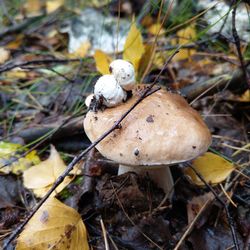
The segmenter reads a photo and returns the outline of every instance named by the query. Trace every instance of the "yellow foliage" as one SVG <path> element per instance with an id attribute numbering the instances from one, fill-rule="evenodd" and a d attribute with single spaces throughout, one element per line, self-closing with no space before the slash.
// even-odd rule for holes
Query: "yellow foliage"
<path id="1" fill-rule="evenodd" d="M 128 34 L 126 41 L 124 46 L 123 59 L 128 61 L 132 63 L 134 65 L 136 74 L 138 73 L 140 62 L 145 51 L 143 43 L 142 36 L 140 32 L 137 28 L 135 24 L 133 23 Z M 100 50 L 96 50 L 94 56 L 95 61 L 97 70 L 102 74 L 110 74 L 109 69 L 109 65 L 112 61 L 113 59 L 104 52 Z"/>
<path id="2" fill-rule="evenodd" d="M 97 70 L 102 74 L 105 75 L 103 74 L 107 74 L 111 73 L 109 71 L 109 64 L 111 63 L 112 59 L 112 58 L 107 55 L 107 54 L 100 50 L 96 50 L 94 56 L 95 61 Z"/>
<path id="3" fill-rule="evenodd" d="M 27 71 L 22 70 L 18 68 L 17 68 L 15 69 L 14 69 L 10 71 L 5 72 L 4 74 L 7 79 L 26 79 L 27 77 Z"/>
<path id="4" fill-rule="evenodd" d="M 64 2 L 64 0 L 47 0 L 46 3 L 46 9 L 47 13 L 50 13 L 55 11 L 62 6 L 63 6 Z"/>
<path id="5" fill-rule="evenodd" d="M 172 39 L 171 42 L 172 45 L 184 45 L 190 43 L 194 41 L 196 37 L 195 25 L 193 24 L 191 25 L 178 31 L 177 34 L 178 39 Z M 188 59 L 190 60 L 190 57 L 197 51 L 194 49 L 189 49 L 181 48 L 179 53 L 174 56 L 173 61 L 176 61 Z"/>
<path id="6" fill-rule="evenodd" d="M 66 166 L 61 158 L 59 154 L 53 146 L 51 146 L 51 152 L 49 158 L 46 160 L 37 165 L 30 168 L 23 173 L 24 182 L 24 186 L 30 189 L 33 189 L 33 192 L 39 197 L 43 197 L 52 186 L 58 177 L 65 171 L 66 167 Z M 73 179 L 68 176 L 67 176 L 62 183 L 58 186 L 56 190 L 57 191 L 52 194 L 55 195 L 59 192 L 71 182 L 72 180 Z"/>
<path id="7" fill-rule="evenodd" d="M 162 25 L 159 23 L 154 23 L 156 24 L 152 24 L 148 29 L 148 32 L 152 35 L 163 35 L 165 32 L 164 28 L 160 26 Z"/>
<path id="8" fill-rule="evenodd" d="M 0 144 L 0 172 L 6 173 L 10 173 L 11 172 L 17 174 L 18 174 L 22 172 L 31 166 L 40 162 L 40 160 L 36 153 L 35 149 L 29 153 L 24 157 L 21 157 L 21 154 L 25 152 L 24 150 L 19 150 L 22 149 L 22 146 L 18 144 L 10 143 L 1 141 Z M 10 161 L 11 161 L 11 158 L 18 158 L 20 157 L 21 158 L 11 164 L 2 168 L 1 167 L 5 165 Z"/>
<path id="9" fill-rule="evenodd" d="M 91 45 L 89 41 L 85 41 L 87 42 L 82 43 L 80 47 L 73 53 L 69 54 L 69 57 L 72 58 L 78 57 L 83 58 L 85 57 L 87 53 L 91 46 Z"/>
<path id="10" fill-rule="evenodd" d="M 213 184 L 217 184 L 225 180 L 231 173 L 234 169 L 234 165 L 223 158 L 215 154 L 208 152 L 203 155 L 194 160 L 193 159 L 192 165 L 202 176 L 206 181 L 208 183 Z M 203 186 L 204 184 L 191 168 L 185 168 L 185 173 L 196 185 Z"/>
<path id="11" fill-rule="evenodd" d="M 27 0 L 24 5 L 24 10 L 25 8 L 26 13 L 29 17 L 36 16 L 41 14 L 41 11 L 43 6 L 43 2 L 39 0 Z"/>
<path id="12" fill-rule="evenodd" d="M 89 248 L 87 240 L 87 235 L 85 226 L 83 222 L 79 213 L 72 208 L 62 203 L 57 199 L 52 197 L 47 200 L 29 221 L 24 230 L 20 235 L 17 241 L 16 250 L 39 250 L 43 249 L 78 250 L 88 250 Z"/>
<path id="13" fill-rule="evenodd" d="M 11 49 L 16 49 L 20 48 L 21 44 L 22 46 L 24 35 L 22 34 L 18 34 L 20 35 L 17 35 L 14 41 L 9 42 L 6 46 L 6 48 Z"/>
<path id="14" fill-rule="evenodd" d="M 138 70 L 140 61 L 145 50 L 144 48 L 142 36 L 140 32 L 137 28 L 135 23 L 134 22 L 131 26 L 131 27 L 129 32 L 124 46 L 123 59 L 126 60 L 130 62 L 134 65 L 136 73 Z"/>
<path id="15" fill-rule="evenodd" d="M 250 102 L 250 90 L 249 89 L 245 91 L 238 99 L 238 101 L 243 102 Z"/>

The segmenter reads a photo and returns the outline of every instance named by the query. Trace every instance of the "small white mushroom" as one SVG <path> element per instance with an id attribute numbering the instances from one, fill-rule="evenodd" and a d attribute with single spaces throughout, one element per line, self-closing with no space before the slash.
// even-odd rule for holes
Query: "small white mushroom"
<path id="1" fill-rule="evenodd" d="M 127 95 L 126 93 L 117 82 L 114 76 L 112 75 L 103 75 L 103 76 L 99 78 L 95 85 L 94 90 L 94 94 L 97 100 L 100 100 L 100 98 L 103 98 L 103 104 L 108 107 L 112 107 L 116 106 L 122 102 L 126 100 Z"/>
<path id="2" fill-rule="evenodd" d="M 94 94 L 91 94 L 87 96 L 85 100 L 85 104 L 89 109 L 89 107 L 91 103 L 93 98 L 94 98 Z"/>
<path id="3" fill-rule="evenodd" d="M 135 75 L 134 66 L 129 62 L 124 60 L 118 59 L 116 60 L 114 60 L 110 65 L 110 73 L 114 75 L 115 78 L 118 83 L 123 89 L 127 91 L 132 90 L 135 83 Z"/>

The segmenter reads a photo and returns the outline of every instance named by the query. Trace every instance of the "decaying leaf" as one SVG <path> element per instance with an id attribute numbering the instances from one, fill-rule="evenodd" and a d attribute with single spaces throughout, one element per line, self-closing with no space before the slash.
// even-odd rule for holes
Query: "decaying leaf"
<path id="1" fill-rule="evenodd" d="M 210 152 L 208 152 L 203 155 L 199 157 L 192 162 L 192 166 L 201 174 L 206 181 L 208 183 L 212 184 L 216 184 L 221 182 L 225 180 L 231 173 L 234 169 L 234 165 L 223 158 L 217 155 Z M 191 168 L 185 168 L 185 173 L 196 185 L 203 186 L 204 184 Z"/>
<path id="2" fill-rule="evenodd" d="M 37 165 L 30 168 L 23 173 L 24 182 L 24 186 L 30 189 L 33 189 L 34 193 L 39 197 L 43 197 L 52 186 L 58 177 L 63 173 L 66 168 L 66 166 L 59 154 L 53 146 L 51 146 L 51 152 L 49 158 L 46 160 Z M 61 184 L 57 187 L 56 192 L 53 193 L 54 195 L 59 192 L 65 187 L 72 181 L 71 177 L 67 176 Z"/>
<path id="3" fill-rule="evenodd" d="M 182 29 L 177 32 L 177 35 L 178 39 L 172 39 L 171 42 L 172 45 L 184 45 L 192 42 L 196 37 L 195 24 L 191 25 L 186 28 Z M 188 59 L 190 60 L 190 57 L 197 51 L 194 49 L 187 49 L 181 48 L 179 53 L 174 56 L 173 61 L 176 61 Z"/>
<path id="4" fill-rule="evenodd" d="M 26 152 L 25 151 L 22 147 L 21 145 L 13 143 L 5 142 L 1 141 L 0 144 L 0 172 L 6 173 L 10 173 L 11 172 L 17 174 L 24 171 L 25 170 L 31 166 L 40 162 L 40 160 L 36 153 L 35 149 L 29 153 L 24 157 L 21 157 L 22 153 Z"/>
<path id="5" fill-rule="evenodd" d="M 102 51 L 100 50 L 96 50 L 94 56 L 95 61 L 97 70 L 102 74 L 105 75 L 103 74 L 107 74 L 111 73 L 109 71 L 109 64 L 111 63 L 112 59 L 112 58 Z"/>
<path id="6" fill-rule="evenodd" d="M 210 192 L 208 192 L 203 195 L 191 198 L 193 199 L 189 201 L 188 200 L 187 206 L 188 224 L 190 224 L 195 218 L 198 214 L 202 208 L 207 202 L 212 200 L 214 197 L 214 195 Z"/>
<path id="7" fill-rule="evenodd" d="M 138 70 L 139 64 L 143 54 L 144 54 L 144 48 L 143 41 L 141 33 L 137 28 L 135 23 L 134 22 L 131 26 L 130 30 L 129 32 L 124 46 L 123 59 L 129 61 L 134 65 L 136 73 Z"/>
<path id="8" fill-rule="evenodd" d="M 86 229 L 84 224 L 79 213 L 72 208 L 65 205 L 55 198 L 52 197 L 47 200 L 36 213 L 31 219 L 19 237 L 17 243 L 16 250 L 34 250 L 45 249 L 76 250 L 89 250 L 87 239 Z"/>

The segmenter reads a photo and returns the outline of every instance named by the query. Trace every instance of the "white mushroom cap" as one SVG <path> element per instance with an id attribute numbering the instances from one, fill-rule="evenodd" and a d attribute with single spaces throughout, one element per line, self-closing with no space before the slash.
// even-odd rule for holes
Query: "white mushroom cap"
<path id="1" fill-rule="evenodd" d="M 132 90 L 135 83 L 135 75 L 134 66 L 129 62 L 124 60 L 118 59 L 116 60 L 114 60 L 110 65 L 110 71 L 114 76 L 119 85 L 125 90 Z"/>
<path id="2" fill-rule="evenodd" d="M 127 95 L 126 93 L 120 86 L 113 75 L 103 75 L 103 76 L 99 78 L 95 85 L 94 90 L 94 94 L 97 100 L 98 100 L 103 97 L 103 104 L 108 107 L 112 107 L 116 106 L 122 102 L 126 100 Z"/>

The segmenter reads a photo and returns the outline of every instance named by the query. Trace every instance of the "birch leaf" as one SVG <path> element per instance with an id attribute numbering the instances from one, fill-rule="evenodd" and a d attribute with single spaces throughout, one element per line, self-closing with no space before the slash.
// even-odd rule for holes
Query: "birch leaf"
<path id="1" fill-rule="evenodd" d="M 111 63 L 112 59 L 112 58 L 102 51 L 100 50 L 96 50 L 94 56 L 95 61 L 97 70 L 102 74 L 104 75 L 106 74 L 110 74 L 109 69 L 109 64 Z"/>
<path id="2" fill-rule="evenodd" d="M 16 250 L 31 250 L 49 249 L 72 250 L 89 250 L 87 239 L 86 229 L 84 224 L 79 213 L 72 208 L 62 203 L 57 199 L 52 197 L 47 200 L 35 214 L 31 219 L 26 226 L 24 230 L 20 235 L 17 242 Z"/>
<path id="3" fill-rule="evenodd" d="M 194 24 L 178 31 L 177 34 L 178 39 L 172 39 L 171 42 L 172 45 L 184 45 L 192 42 L 196 39 L 196 35 L 195 26 Z M 173 61 L 185 60 L 186 59 L 190 60 L 191 56 L 196 53 L 196 50 L 194 49 L 189 49 L 181 48 L 179 53 L 174 56 Z"/>
<path id="4" fill-rule="evenodd" d="M 140 61 L 144 53 L 144 48 L 142 36 L 140 32 L 137 28 L 135 23 L 134 22 L 131 26 L 131 27 L 129 32 L 124 46 L 123 59 L 129 61 L 134 65 L 136 73 L 138 70 Z"/>
<path id="5" fill-rule="evenodd" d="M 31 166 L 39 163 L 41 161 L 40 160 L 35 150 L 34 150 L 29 153 L 25 155 L 27 156 L 21 157 L 21 155 L 26 152 L 25 151 L 20 144 L 11 143 L 2 141 L 0 143 L 0 172 L 6 173 L 7 174 L 11 172 L 15 174 L 18 174 L 29 168 Z M 11 160 L 16 159 L 16 162 Z"/>
<path id="6" fill-rule="evenodd" d="M 63 173 L 66 168 L 66 166 L 62 159 L 61 159 L 59 154 L 53 146 L 51 146 L 51 152 L 49 158 L 41 163 L 30 168 L 23 173 L 24 185 L 26 187 L 30 189 L 33 189 L 33 192 L 39 197 L 43 197 L 52 186 L 58 177 Z M 59 192 L 65 187 L 72 181 L 71 177 L 67 176 L 61 184 L 57 187 L 56 192 L 53 193 L 54 195 Z"/>
<path id="7" fill-rule="evenodd" d="M 193 159 L 192 165 L 203 177 L 206 181 L 208 183 L 213 184 L 217 184 L 223 181 L 231 174 L 234 169 L 234 168 L 233 164 L 221 157 L 217 155 L 210 152 L 208 152 L 203 155 L 194 160 Z M 191 179 L 193 183 L 200 186 L 204 186 L 204 184 L 191 168 L 186 168 L 185 170 L 185 174 Z"/>

